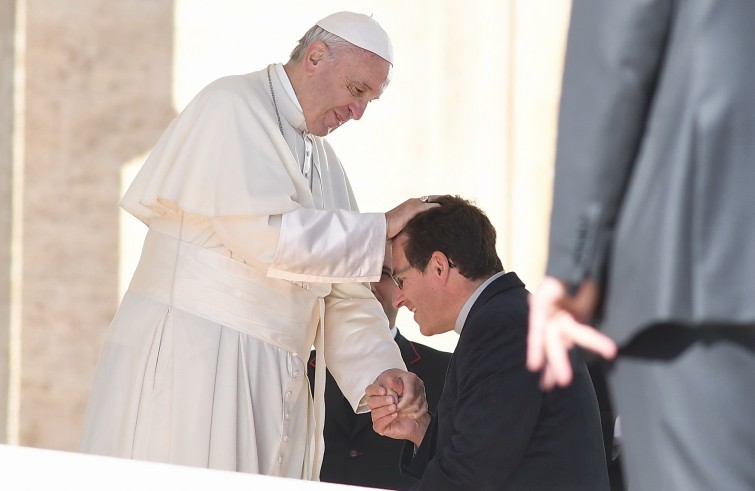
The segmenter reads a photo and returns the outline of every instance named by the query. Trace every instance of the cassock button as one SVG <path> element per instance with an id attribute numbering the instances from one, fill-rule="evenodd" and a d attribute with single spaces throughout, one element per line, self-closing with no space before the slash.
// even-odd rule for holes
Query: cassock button
<path id="1" fill-rule="evenodd" d="M 361 456 L 362 454 L 361 452 L 355 449 L 351 449 L 348 454 L 350 458 L 355 459 Z"/>
<path id="2" fill-rule="evenodd" d="M 286 442 L 287 442 L 289 438 L 288 435 L 284 435 L 283 437 L 283 441 Z"/>

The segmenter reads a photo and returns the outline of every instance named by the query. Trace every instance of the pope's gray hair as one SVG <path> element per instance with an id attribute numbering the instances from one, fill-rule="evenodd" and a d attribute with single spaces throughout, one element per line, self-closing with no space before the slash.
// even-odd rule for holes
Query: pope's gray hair
<path id="1" fill-rule="evenodd" d="M 314 42 L 321 41 L 327 46 L 332 56 L 334 51 L 338 51 L 342 48 L 357 48 L 353 44 L 336 35 L 329 32 L 317 25 L 315 25 L 306 32 L 303 37 L 299 40 L 297 45 L 291 52 L 289 61 L 294 62 L 298 62 L 302 60 L 308 47 Z"/>

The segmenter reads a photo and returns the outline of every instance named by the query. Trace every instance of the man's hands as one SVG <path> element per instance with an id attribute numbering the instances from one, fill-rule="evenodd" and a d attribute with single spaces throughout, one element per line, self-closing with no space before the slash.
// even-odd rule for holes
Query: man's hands
<path id="1" fill-rule="evenodd" d="M 596 307 L 600 292 L 594 282 L 588 280 L 581 285 L 575 296 L 569 296 L 566 286 L 562 281 L 552 277 L 546 277 L 537 290 L 530 298 L 529 328 L 527 354 L 527 367 L 532 371 L 541 371 L 540 386 L 545 390 L 549 390 L 556 386 L 566 386 L 571 383 L 573 374 L 568 355 L 569 350 L 576 346 L 595 352 L 607 359 L 612 359 L 617 354 L 617 346 L 612 340 L 586 323 Z"/>
<path id="2" fill-rule="evenodd" d="M 427 404 L 423 382 L 415 374 L 397 369 L 389 369 L 380 374 L 374 383 L 366 388 L 367 403 L 372 412 L 373 428 L 378 434 L 397 439 L 404 439 L 411 440 L 416 446 L 420 444 L 430 422 L 430 416 L 427 412 Z"/>
<path id="3" fill-rule="evenodd" d="M 386 218 L 387 230 L 386 239 L 391 239 L 400 233 L 406 225 L 415 215 L 419 213 L 440 205 L 432 202 L 433 195 L 420 198 L 414 198 L 407 200 L 391 210 L 385 213 Z"/>

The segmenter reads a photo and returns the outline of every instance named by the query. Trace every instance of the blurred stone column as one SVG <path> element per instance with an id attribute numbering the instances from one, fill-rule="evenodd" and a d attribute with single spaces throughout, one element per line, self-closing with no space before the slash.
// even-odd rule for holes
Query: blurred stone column
<path id="1" fill-rule="evenodd" d="M 0 442 L 7 441 L 8 390 L 9 372 L 11 281 L 10 271 L 11 267 L 12 206 L 13 148 L 14 95 L 13 91 L 15 50 L 15 0 L 0 0 Z"/>
<path id="2" fill-rule="evenodd" d="M 105 0 L 24 0 L 25 52 L 23 190 L 22 223 L 22 283 L 20 313 L 20 343 L 10 348 L 18 350 L 18 413 L 4 415 L 18 421 L 17 435 L 7 435 L 22 445 L 67 450 L 76 449 L 93 371 L 104 333 L 118 304 L 118 206 L 121 166 L 128 160 L 149 150 L 172 118 L 171 99 L 173 26 L 173 0 L 130 0 L 122 3 Z M 0 224 L 6 224 L 4 205 L 0 214 Z M 1 1 L 5 9 L 12 8 L 13 2 Z M 2 240 L 0 255 L 5 253 L 7 241 Z M 9 17 L 0 12 L 3 25 Z M 0 285 L 0 293 L 5 299 L 5 288 Z M 0 172 L 7 174 L 4 160 Z"/>
<path id="3" fill-rule="evenodd" d="M 508 213 L 504 235 L 506 242 L 504 264 L 512 264 L 532 292 L 543 277 L 547 255 L 548 235 L 552 197 L 553 168 L 557 133 L 557 121 L 566 38 L 571 7 L 571 0 L 543 1 L 513 0 L 509 3 L 512 20 L 509 31 L 511 36 L 509 102 L 509 145 L 507 149 L 507 174 L 504 181 L 509 185 L 506 190 Z"/>

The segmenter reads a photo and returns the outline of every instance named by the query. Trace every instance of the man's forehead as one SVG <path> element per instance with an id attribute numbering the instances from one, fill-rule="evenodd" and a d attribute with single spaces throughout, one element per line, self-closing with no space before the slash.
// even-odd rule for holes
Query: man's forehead
<path id="1" fill-rule="evenodd" d="M 387 241 L 384 254 L 383 270 L 388 270 L 390 273 L 392 269 L 392 241 Z"/>
<path id="2" fill-rule="evenodd" d="M 395 268 L 397 261 L 406 261 L 405 255 L 404 248 L 406 244 L 407 238 L 404 234 L 400 234 L 392 240 L 392 263 Z"/>

